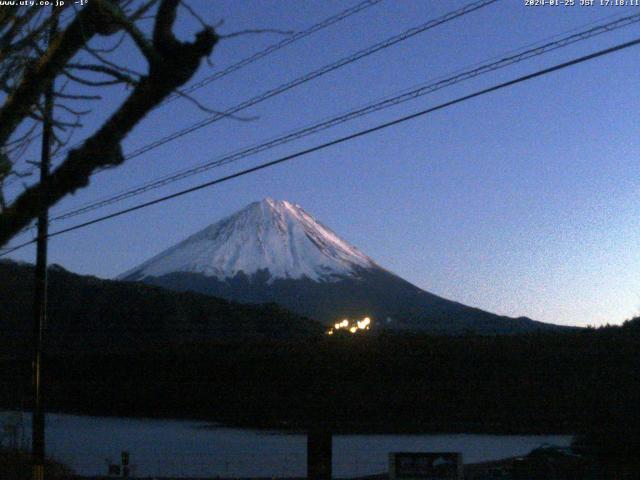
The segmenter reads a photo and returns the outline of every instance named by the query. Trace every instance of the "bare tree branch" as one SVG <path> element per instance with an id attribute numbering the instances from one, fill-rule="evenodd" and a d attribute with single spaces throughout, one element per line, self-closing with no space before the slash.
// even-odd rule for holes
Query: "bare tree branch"
<path id="1" fill-rule="evenodd" d="M 26 72 L 17 88 L 12 93 L 0 109 L 0 145 L 4 145 L 18 125 L 22 122 L 38 99 L 42 92 L 47 82 L 56 76 L 60 68 L 70 60 L 85 44 L 85 37 L 88 33 L 89 38 L 99 32 L 95 20 L 99 14 L 97 4 L 90 3 L 78 13 L 75 19 L 64 32 L 54 38 L 45 55 L 41 57 L 35 66 Z"/>
<path id="2" fill-rule="evenodd" d="M 179 0 L 160 0 L 151 42 L 158 58 L 148 57 L 149 73 L 140 79 L 124 102 L 97 131 L 76 148 L 69 151 L 64 160 L 51 174 L 45 203 L 50 206 L 65 196 L 88 184 L 92 173 L 98 169 L 121 164 L 124 160 L 120 143 L 144 117 L 167 96 L 188 81 L 197 70 L 203 58 L 208 57 L 219 38 L 212 28 L 208 27 L 197 33 L 194 42 L 181 42 L 172 34 Z M 9 205 L 0 214 L 0 247 L 37 217 L 43 192 L 40 183 L 27 188 Z M 61 67 L 71 59 L 71 51 L 76 52 L 85 46 L 81 29 L 76 19 L 69 28 L 75 27 L 73 37 L 67 29 L 50 47 L 36 73 L 30 73 L 29 82 L 34 83 L 54 74 L 52 61 L 59 58 Z M 1 120 L 7 116 L 6 105 L 0 111 L 0 145 L 4 143 L 3 136 L 8 137 L 14 128 L 4 127 Z M 15 98 L 10 108 L 24 118 L 31 113 L 31 109 L 17 104 Z M 38 88 L 32 85 L 20 94 L 32 105 Z M 92 26 L 92 18 L 89 14 L 85 19 L 85 33 L 98 33 L 98 29 Z M 71 94 L 57 94 L 69 97 L 78 97 Z M 96 2 L 87 6 L 98 5 L 103 2 Z M 89 9 L 84 9 L 77 15 L 81 15 Z"/>
<path id="3" fill-rule="evenodd" d="M 192 96 L 183 91 L 177 88 L 174 93 L 190 102 L 196 106 L 197 108 L 206 113 L 219 115 L 239 121 L 248 122 L 257 120 L 259 117 L 256 116 L 246 117 L 225 113 L 222 111 L 215 110 L 206 106 Z"/>
<path id="4" fill-rule="evenodd" d="M 296 32 L 291 31 L 287 31 L 276 29 L 249 29 L 247 30 L 243 30 L 235 32 L 228 34 L 223 34 L 219 35 L 220 39 L 229 39 L 241 36 L 257 34 L 273 33 L 283 35 L 291 35 Z"/>
<path id="5" fill-rule="evenodd" d="M 67 94 L 58 92 L 54 92 L 54 97 L 69 100 L 101 100 L 103 96 L 97 95 L 93 95 L 71 94 Z"/>
<path id="6" fill-rule="evenodd" d="M 119 38 L 115 41 L 114 45 L 107 47 L 103 48 L 99 48 L 93 47 L 93 51 L 98 53 L 101 54 L 106 54 L 111 53 L 117 50 L 122 44 L 124 40 L 127 36 L 126 32 L 121 32 Z"/>
<path id="7" fill-rule="evenodd" d="M 135 85 L 138 83 L 138 79 L 136 79 L 126 74 L 119 70 L 112 68 L 107 67 L 103 65 L 87 64 L 69 64 L 67 68 L 89 71 L 100 73 L 107 75 L 119 80 L 123 83 L 127 83 L 131 85 Z"/>
<path id="8" fill-rule="evenodd" d="M 138 47 L 151 63 L 161 61 L 161 58 L 144 35 L 128 17 L 116 6 L 108 0 L 96 0 L 101 7 L 108 11 L 112 17 L 132 38 Z"/>

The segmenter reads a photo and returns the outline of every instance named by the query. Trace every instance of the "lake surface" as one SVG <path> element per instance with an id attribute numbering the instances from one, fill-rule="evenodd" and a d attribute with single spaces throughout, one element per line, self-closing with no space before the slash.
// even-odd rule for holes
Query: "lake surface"
<path id="1" fill-rule="evenodd" d="M 72 467 L 78 474 L 89 475 L 107 474 L 108 463 L 119 463 L 121 450 L 129 451 L 134 474 L 138 476 L 157 476 L 283 477 L 304 477 L 306 473 L 306 436 L 221 427 L 209 428 L 210 424 L 196 421 L 115 418 L 54 414 L 46 414 L 46 454 Z M 334 456 L 333 461 L 334 477 L 350 477 L 387 471 L 388 453 L 395 451 L 462 451 L 465 463 L 469 463 L 521 455 L 543 444 L 569 445 L 572 437 L 560 435 L 490 435 L 468 434 L 435 434 L 431 435 L 335 435 L 333 441 Z M 26 439 L 30 438 L 30 415 L 24 415 L 24 430 Z M 0 412 L 0 425 L 12 415 Z"/>

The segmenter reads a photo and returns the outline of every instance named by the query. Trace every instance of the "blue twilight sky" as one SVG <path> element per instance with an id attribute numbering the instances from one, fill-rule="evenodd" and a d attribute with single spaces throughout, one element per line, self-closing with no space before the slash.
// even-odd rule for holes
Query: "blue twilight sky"
<path id="1" fill-rule="evenodd" d="M 252 201 L 268 196 L 295 202 L 385 267 L 431 293 L 501 314 L 574 325 L 617 323 L 640 313 L 640 72 L 640 46 L 472 100 L 401 125 L 206 190 L 52 239 L 49 260 L 76 272 L 111 278 Z M 59 204 L 53 214 L 259 142 L 606 17 L 640 13 L 640 7 L 588 6 L 528 7 L 523 0 L 502 0 L 247 109 L 245 116 L 259 117 L 253 121 L 223 120 L 134 159 L 116 170 L 96 174 L 90 186 Z M 378 4 L 197 91 L 196 98 L 219 111 L 470 2 L 454 0 L 384 0 Z M 419 110 L 526 73 L 640 36 L 640 23 L 439 91 L 417 100 L 389 109 L 95 212 L 51 225 L 52 231 L 184 188 Z M 211 23 L 223 20 L 222 33 L 258 28 L 301 30 L 359 2 L 349 1 L 190 0 L 190 4 Z M 190 103 L 180 99 L 153 112 L 125 141 L 125 152 L 207 117 Z M 245 35 L 220 41 L 212 57 L 213 67 L 203 64 L 194 82 L 282 39 L 281 35 Z M 116 89 L 113 96 L 100 107 L 83 132 L 89 132 L 124 96 Z M 179 30 L 184 36 L 200 27 L 181 9 Z M 121 55 L 133 64 L 143 65 L 133 45 Z M 27 247 L 12 258 L 34 262 L 35 248 Z"/>

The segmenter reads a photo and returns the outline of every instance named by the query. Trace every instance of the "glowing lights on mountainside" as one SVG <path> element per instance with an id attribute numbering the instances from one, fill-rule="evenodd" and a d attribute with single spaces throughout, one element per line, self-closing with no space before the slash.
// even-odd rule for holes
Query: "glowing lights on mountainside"
<path id="1" fill-rule="evenodd" d="M 351 322 L 350 320 L 346 319 L 336 323 L 327 331 L 327 335 L 333 335 L 337 332 L 348 332 L 352 334 L 356 334 L 356 333 L 369 330 L 371 326 L 371 320 L 369 317 L 365 317 L 364 319 Z"/>

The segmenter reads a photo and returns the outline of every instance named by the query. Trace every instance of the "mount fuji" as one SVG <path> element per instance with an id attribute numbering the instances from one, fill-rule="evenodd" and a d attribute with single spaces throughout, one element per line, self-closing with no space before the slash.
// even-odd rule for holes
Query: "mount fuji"
<path id="1" fill-rule="evenodd" d="M 254 202 L 232 215 L 208 227 L 119 276 L 119 280 L 140 281 L 179 291 L 193 291 L 244 303 L 276 303 L 295 312 L 328 324 L 345 317 L 356 318 L 367 316 L 373 318 L 373 328 L 409 330 L 448 334 L 471 332 L 484 334 L 509 333 L 563 328 L 558 326 L 534 321 L 525 317 L 515 318 L 501 316 L 454 302 L 424 291 L 378 265 L 374 261 L 303 210 L 299 205 L 267 198 L 260 202 Z"/>

